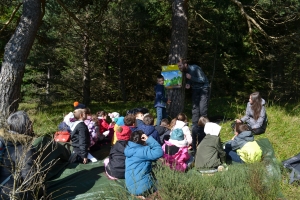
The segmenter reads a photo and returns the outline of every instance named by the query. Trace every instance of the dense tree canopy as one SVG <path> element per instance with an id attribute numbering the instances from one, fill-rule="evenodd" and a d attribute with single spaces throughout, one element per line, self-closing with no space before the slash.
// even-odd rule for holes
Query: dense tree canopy
<path id="1" fill-rule="evenodd" d="M 44 100 L 51 101 L 63 99 L 69 99 L 83 101 L 87 103 L 91 100 L 101 101 L 130 100 L 140 101 L 153 99 L 153 87 L 156 75 L 160 72 L 161 66 L 168 63 L 171 40 L 172 18 L 172 1 L 148 0 L 150 1 L 130 0 L 117 1 L 107 0 L 73 1 L 58 0 L 47 0 L 45 7 L 45 14 L 42 21 L 27 63 L 21 91 L 23 100 Z M 279 98 L 299 95 L 299 79 L 300 75 L 299 62 L 300 56 L 299 33 L 299 17 L 300 2 L 292 0 L 285 1 L 251 0 L 239 1 L 235 0 L 224 1 L 200 0 L 198 1 L 188 1 L 188 33 L 187 58 L 192 62 L 200 65 L 204 70 L 212 83 L 212 96 L 229 95 L 246 95 L 255 90 L 261 91 L 266 95 L 274 96 Z M 3 58 L 4 47 L 13 33 L 20 19 L 22 12 L 20 1 L 7 1 L 7 5 L 1 4 L 0 27 L 0 57 Z"/>

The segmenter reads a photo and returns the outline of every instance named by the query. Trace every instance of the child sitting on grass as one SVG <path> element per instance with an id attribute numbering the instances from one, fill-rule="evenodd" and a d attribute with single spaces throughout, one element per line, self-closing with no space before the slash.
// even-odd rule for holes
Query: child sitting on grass
<path id="1" fill-rule="evenodd" d="M 196 152 L 197 146 L 198 146 L 206 135 L 204 132 L 204 128 L 206 123 L 210 121 L 209 120 L 207 117 L 202 117 L 204 116 L 200 117 L 197 125 L 193 127 L 192 132 L 192 147 L 195 154 Z"/>
<path id="2" fill-rule="evenodd" d="M 163 153 L 161 146 L 152 136 L 149 137 L 141 131 L 135 131 L 131 133 L 130 139 L 124 151 L 126 157 L 125 164 L 125 181 L 126 187 L 131 194 L 141 196 L 146 196 L 156 191 L 154 180 L 152 173 L 152 162 L 162 157 Z"/>
<path id="3" fill-rule="evenodd" d="M 225 144 L 225 151 L 227 155 L 227 157 L 231 159 L 232 161 L 240 163 L 251 163 L 256 162 L 261 160 L 262 154 L 262 150 L 254 139 L 252 132 L 249 129 L 247 124 L 240 123 L 236 123 L 235 128 L 235 136 L 229 141 Z"/>
<path id="4" fill-rule="evenodd" d="M 97 112 L 99 123 L 99 130 L 102 135 L 105 131 L 107 131 L 109 127 L 109 124 L 107 122 L 107 116 L 108 116 L 107 112 L 103 111 L 98 111 L 100 112 Z"/>
<path id="5" fill-rule="evenodd" d="M 86 118 L 86 109 L 76 109 L 74 112 L 74 116 L 77 121 L 75 121 L 73 126 L 71 128 L 71 139 L 72 143 L 73 151 L 70 157 L 69 162 L 72 163 L 77 162 L 81 162 L 85 164 L 88 162 L 88 157 L 87 159 L 88 154 L 88 150 L 90 143 L 90 136 L 88 128 L 85 124 L 84 121 Z"/>
<path id="6" fill-rule="evenodd" d="M 174 127 L 173 126 L 173 130 L 178 128 L 183 130 L 184 135 L 186 140 L 187 140 L 188 144 L 191 145 L 192 143 L 192 136 L 189 128 L 187 124 L 188 118 L 187 120 L 187 116 L 183 113 L 179 113 L 177 117 L 176 123 Z M 172 129 L 170 134 L 171 136 L 172 134 Z"/>
<path id="7" fill-rule="evenodd" d="M 105 159 L 104 162 L 106 173 L 110 179 L 124 179 L 125 177 L 125 158 L 124 151 L 128 141 L 130 139 L 131 131 L 129 127 L 127 126 L 118 127 L 116 131 L 116 136 L 118 140 L 117 141 L 110 151 L 109 158 Z"/>
<path id="8" fill-rule="evenodd" d="M 170 138 L 167 142 L 166 140 L 165 143 L 162 147 L 162 148 L 164 152 L 163 158 L 164 158 L 166 164 L 172 169 L 173 169 L 184 172 L 187 168 L 188 164 L 192 162 L 193 160 L 194 159 L 190 159 L 190 155 L 188 153 L 188 144 L 184 137 L 183 131 L 180 129 L 174 129 Z"/>
<path id="9" fill-rule="evenodd" d="M 205 170 L 214 169 L 220 168 L 220 171 L 225 168 L 222 165 L 223 163 L 226 164 L 226 154 L 222 147 L 219 135 L 221 128 L 218 124 L 207 122 L 204 128 L 204 133 L 205 131 L 206 135 L 202 141 L 198 146 L 197 148 L 197 152 L 195 158 L 195 167 L 201 170 Z"/>
<path id="10" fill-rule="evenodd" d="M 135 124 L 136 122 L 136 117 L 132 114 L 127 114 L 124 119 L 124 124 L 129 127 L 132 132 L 137 130 L 137 128 Z"/>
<path id="11" fill-rule="evenodd" d="M 144 132 L 147 136 L 152 136 L 160 145 L 161 141 L 160 143 L 160 138 L 158 133 L 154 126 L 154 117 L 151 115 L 150 114 L 146 115 L 143 119 L 143 123 L 144 123 L 143 125 L 139 125 L 137 130 L 140 130 Z"/>
<path id="12" fill-rule="evenodd" d="M 160 138 L 161 144 L 164 144 L 165 140 L 168 141 L 170 137 L 170 133 L 171 131 L 169 127 L 169 120 L 165 118 L 166 119 L 162 119 L 160 125 L 156 125 L 155 128 L 156 129 L 158 133 Z"/>

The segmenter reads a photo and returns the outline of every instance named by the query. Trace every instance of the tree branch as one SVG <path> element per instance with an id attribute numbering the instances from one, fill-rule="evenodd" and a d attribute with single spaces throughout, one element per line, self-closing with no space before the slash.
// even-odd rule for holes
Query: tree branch
<path id="1" fill-rule="evenodd" d="M 87 31 L 85 27 L 83 26 L 81 21 L 77 18 L 73 12 L 69 11 L 65 4 L 60 0 L 56 0 L 58 3 L 65 11 L 76 23 L 80 28 L 86 31 Z"/>
<path id="2" fill-rule="evenodd" d="M 24 3 L 19 3 L 15 9 L 14 10 L 9 20 L 5 23 L 3 27 L 0 31 L 0 35 L 2 31 L 10 24 L 18 10 L 19 10 L 20 6 Z"/>

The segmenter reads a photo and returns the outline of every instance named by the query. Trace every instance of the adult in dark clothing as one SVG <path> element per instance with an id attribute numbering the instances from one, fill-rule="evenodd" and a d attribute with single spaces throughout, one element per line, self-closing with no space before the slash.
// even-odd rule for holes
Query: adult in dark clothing
<path id="1" fill-rule="evenodd" d="M 124 179 L 125 177 L 125 160 L 126 158 L 124 154 L 124 151 L 128 141 L 130 138 L 131 132 L 130 127 L 126 126 L 122 126 L 116 131 L 117 141 L 113 147 L 111 149 L 109 156 L 109 158 L 104 160 L 104 161 L 106 172 L 110 179 Z"/>
<path id="2" fill-rule="evenodd" d="M 17 111 L 9 116 L 7 123 L 9 127 L 9 131 L 2 129 L 0 131 L 0 142 L 3 148 L 1 152 L 2 157 L 1 161 L 0 172 L 0 183 L 4 186 L 0 186 L 0 199 L 10 199 L 9 195 L 19 199 L 32 199 L 32 197 L 34 185 L 33 181 L 37 178 L 32 178 L 35 173 L 34 160 L 36 156 L 34 154 L 35 152 L 31 144 L 33 139 L 32 124 L 26 112 L 22 111 Z M 21 192 L 14 195 L 12 191 L 15 186 L 15 192 L 24 181 L 26 181 L 29 183 L 26 183 L 23 191 L 28 190 L 25 192 Z M 26 185 L 31 186 L 26 189 Z"/>
<path id="3" fill-rule="evenodd" d="M 77 120 L 71 128 L 72 132 L 71 133 L 71 138 L 73 150 L 72 154 L 69 160 L 69 162 L 81 162 L 85 164 L 88 162 L 87 156 L 88 154 L 88 149 L 90 145 L 90 136 L 89 131 L 87 127 L 84 122 L 86 118 L 86 110 L 84 109 L 78 109 L 74 111 L 74 116 Z"/>
<path id="4" fill-rule="evenodd" d="M 179 70 L 186 73 L 186 77 L 187 79 L 186 83 L 185 88 L 188 89 L 192 86 L 192 101 L 193 105 L 192 110 L 192 120 L 193 126 L 197 125 L 198 119 L 202 116 L 207 116 L 208 103 L 209 93 L 209 83 L 208 79 L 202 70 L 198 65 L 189 65 L 185 59 L 181 59 L 178 63 Z"/>

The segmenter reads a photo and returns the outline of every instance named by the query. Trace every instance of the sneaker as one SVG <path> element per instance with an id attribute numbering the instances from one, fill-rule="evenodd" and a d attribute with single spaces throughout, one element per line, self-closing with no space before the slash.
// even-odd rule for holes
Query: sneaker
<path id="1" fill-rule="evenodd" d="M 221 165 L 219 167 L 218 165 L 218 169 L 217 167 L 218 172 L 225 171 L 225 167 Z"/>

